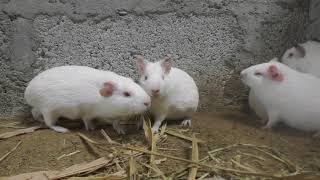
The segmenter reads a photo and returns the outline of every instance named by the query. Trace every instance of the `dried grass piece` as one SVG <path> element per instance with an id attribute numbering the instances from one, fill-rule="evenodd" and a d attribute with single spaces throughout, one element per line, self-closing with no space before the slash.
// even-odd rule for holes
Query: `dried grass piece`
<path id="1" fill-rule="evenodd" d="M 68 154 L 64 154 L 58 157 L 57 160 L 59 160 L 65 157 L 68 157 L 76 154 L 81 152 L 82 151 L 78 150 L 73 152 Z"/>
<path id="2" fill-rule="evenodd" d="M 80 138 L 93 144 L 100 145 L 98 144 L 102 144 L 103 143 L 99 143 L 89 138 L 83 134 L 82 133 L 78 133 L 78 134 Z"/>
<path id="3" fill-rule="evenodd" d="M 282 158 L 272 154 L 257 147 L 252 147 L 255 149 L 266 154 L 276 160 L 286 165 L 289 170 L 289 171 L 293 172 L 297 172 L 298 170 L 296 166 L 292 163 L 289 161 L 285 159 L 282 159 Z M 271 149 L 274 153 L 276 151 L 274 151 Z"/>
<path id="4" fill-rule="evenodd" d="M 156 145 L 159 135 L 157 134 L 152 133 L 151 123 L 149 118 L 145 119 L 144 119 L 143 123 L 143 127 L 145 135 L 145 136 L 150 146 L 151 152 L 156 152 Z M 155 164 L 155 159 L 154 155 L 150 154 L 150 163 L 151 165 Z"/>
<path id="5" fill-rule="evenodd" d="M 38 129 L 43 128 L 40 126 L 33 126 L 35 127 L 24 128 L 26 129 L 21 129 L 14 131 L 9 132 L 0 134 L 0 139 L 6 139 L 11 137 L 20 135 L 22 134 L 31 133 Z"/>
<path id="6" fill-rule="evenodd" d="M 293 163 L 289 160 L 284 157 L 283 154 L 276 150 L 272 148 L 271 151 L 274 153 L 286 163 L 288 168 L 293 172 L 297 172 L 299 171 L 295 164 Z"/>
<path id="7" fill-rule="evenodd" d="M 3 180 L 1 179 L 6 180 L 45 180 L 49 179 L 48 176 L 49 175 L 55 175 L 53 174 L 58 173 L 58 171 L 36 171 L 38 172 L 34 172 L 21 174 L 15 176 L 9 177 L 5 177 L 1 178 L 0 176 L 0 179 Z"/>
<path id="8" fill-rule="evenodd" d="M 165 124 L 161 127 L 160 136 L 163 136 L 165 134 L 166 130 L 167 124 Z"/>
<path id="9" fill-rule="evenodd" d="M 22 122 L 10 122 L 12 123 L 2 124 L 0 126 L 14 126 L 20 124 Z M 0 117 L 0 119 L 1 119 L 1 118 Z"/>
<path id="10" fill-rule="evenodd" d="M 87 149 L 88 153 L 92 154 L 94 157 L 99 158 L 101 157 L 95 150 L 93 146 L 89 143 L 95 144 L 96 145 L 101 143 L 98 143 L 92 140 L 86 136 L 80 133 L 77 134 L 80 136 L 80 139 L 85 147 Z"/>
<path id="11" fill-rule="evenodd" d="M 101 134 L 104 136 L 108 143 L 113 144 L 121 144 L 117 142 L 112 140 L 108 134 L 102 129 L 101 130 Z"/>
<path id="12" fill-rule="evenodd" d="M 206 173 L 204 174 L 200 177 L 196 180 L 202 180 L 208 176 L 210 175 L 210 173 Z"/>
<path id="13" fill-rule="evenodd" d="M 140 164 L 152 170 L 156 173 L 156 175 L 152 177 L 156 177 L 160 176 L 163 178 L 161 179 L 167 180 L 167 178 L 161 170 L 156 166 L 155 165 L 153 166 L 140 162 L 139 161 Z"/>
<path id="14" fill-rule="evenodd" d="M 243 155 L 257 159 L 262 161 L 266 161 L 266 159 L 258 156 L 246 153 L 240 153 Z"/>
<path id="15" fill-rule="evenodd" d="M 13 122 L 11 123 L 0 125 L 0 127 L 5 128 L 21 129 L 24 129 L 28 127 L 15 126 L 21 123 L 19 122 Z"/>
<path id="16" fill-rule="evenodd" d="M 69 180 L 119 180 L 124 179 L 127 177 L 125 176 L 109 175 L 105 175 L 107 176 L 97 176 L 81 177 L 73 177 L 67 179 Z"/>
<path id="17" fill-rule="evenodd" d="M 158 134 L 152 134 L 152 139 L 151 148 L 151 152 L 156 152 L 157 150 L 156 143 L 158 138 Z M 155 164 L 155 156 L 151 154 L 150 157 L 150 164 L 153 164 L 151 165 Z"/>
<path id="18" fill-rule="evenodd" d="M 250 172 L 257 172 L 251 168 L 244 165 L 237 161 L 233 159 L 231 159 L 231 162 L 242 169 L 243 169 Z"/>
<path id="19" fill-rule="evenodd" d="M 189 137 L 174 131 L 170 130 L 166 130 L 166 133 L 172 136 L 174 136 L 185 140 L 192 141 L 193 139 L 194 138 Z M 196 139 L 198 143 L 205 143 L 205 141 L 198 139 Z"/>
<path id="20" fill-rule="evenodd" d="M 157 165 L 160 164 L 165 161 L 167 160 L 167 158 L 164 158 L 160 159 L 155 160 L 155 162 L 153 162 Z"/>
<path id="21" fill-rule="evenodd" d="M 74 175 L 90 172 L 93 172 L 105 166 L 110 163 L 111 160 L 109 160 L 104 157 L 103 157 L 89 163 L 85 163 L 79 164 L 74 165 L 62 171 L 61 171 L 56 175 L 52 176 L 48 176 L 50 180 L 51 179 L 60 179 L 68 177 Z"/>
<path id="22" fill-rule="evenodd" d="M 13 152 L 19 147 L 22 142 L 23 141 L 19 141 L 15 147 L 13 148 L 7 153 L 0 158 L 0 163 L 5 159 Z"/>
<path id="23" fill-rule="evenodd" d="M 178 151 L 180 149 L 167 148 L 162 148 L 158 147 L 157 149 L 159 150 L 170 151 Z"/>
<path id="24" fill-rule="evenodd" d="M 198 162 L 199 160 L 199 153 L 198 142 L 194 134 L 193 133 L 192 142 L 192 161 Z M 188 175 L 188 180 L 195 180 L 196 178 L 197 173 L 198 169 L 198 166 L 196 165 L 192 165 L 191 169 L 190 167 L 189 177 Z"/>
<path id="25" fill-rule="evenodd" d="M 292 172 L 298 172 L 298 168 L 290 161 L 284 158 L 281 153 L 277 151 L 272 148 L 265 146 L 259 146 L 251 144 L 235 144 L 221 148 L 218 148 L 212 151 L 208 152 L 209 156 L 211 157 L 213 153 L 217 153 L 217 152 L 232 148 L 239 146 L 243 146 L 250 147 L 265 154 L 282 163 L 287 166 L 288 169 Z M 267 149 L 275 153 L 277 155 L 274 155 L 262 149 Z"/>
<path id="26" fill-rule="evenodd" d="M 145 119 L 143 116 L 143 126 L 145 137 L 147 141 L 149 144 L 150 146 L 152 143 L 152 137 L 153 133 L 152 132 L 151 123 L 149 118 Z"/>
<path id="27" fill-rule="evenodd" d="M 58 171 L 39 171 L 30 173 L 26 173 L 10 177 L 7 177 L 3 179 L 10 180 L 17 180 L 26 179 L 31 180 L 48 179 L 53 180 L 66 178 L 72 176 L 95 171 L 109 164 L 111 160 L 108 160 L 103 157 L 103 158 L 98 159 L 93 161 L 89 163 L 76 164 L 65 169 L 66 170 Z"/>
<path id="28" fill-rule="evenodd" d="M 135 180 L 137 177 L 137 173 L 136 175 L 137 171 L 136 162 L 133 156 L 130 156 L 129 162 L 128 167 L 129 165 L 128 170 L 128 176 L 130 180 Z"/>
<path id="29" fill-rule="evenodd" d="M 277 178 L 280 180 L 318 180 L 320 179 L 320 175 L 319 173 L 305 172 L 303 173 L 290 175 L 285 177 L 283 177 Z"/>

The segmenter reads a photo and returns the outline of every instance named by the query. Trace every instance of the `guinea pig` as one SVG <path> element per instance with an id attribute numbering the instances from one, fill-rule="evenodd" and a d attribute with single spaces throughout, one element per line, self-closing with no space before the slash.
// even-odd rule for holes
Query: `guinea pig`
<path id="1" fill-rule="evenodd" d="M 279 61 L 298 71 L 311 74 L 320 77 L 320 44 L 318 40 L 310 40 L 306 42 L 301 44 L 296 45 L 290 49 L 286 50 L 282 57 Z M 267 117 L 267 115 L 258 97 L 255 96 L 253 91 L 251 90 L 250 90 L 248 99 L 249 105 L 255 112 L 263 121 L 266 121 Z M 278 60 L 276 59 L 272 59 L 276 61 Z"/>
<path id="2" fill-rule="evenodd" d="M 250 107 L 256 114 L 260 119 L 261 117 L 262 122 L 265 123 L 267 122 L 267 114 L 265 110 L 265 109 L 257 96 L 255 95 L 254 90 L 250 89 L 248 99 L 248 103 Z M 277 62 L 278 60 L 278 58 L 274 58 L 269 62 Z"/>
<path id="3" fill-rule="evenodd" d="M 124 130 L 119 126 L 119 119 L 144 112 L 151 106 L 151 98 L 143 89 L 130 78 L 124 77 L 110 71 L 104 71 L 84 66 L 62 66 L 49 69 L 39 74 L 31 80 L 26 89 L 24 97 L 26 101 L 32 108 L 32 113 L 35 119 L 43 118 L 44 123 L 50 128 L 58 132 L 68 132 L 69 130 L 63 127 L 55 125 L 58 117 L 64 117 L 70 119 L 82 119 L 87 130 L 95 129 L 92 123 L 94 118 L 102 119 L 111 122 L 115 130 L 119 133 L 124 134 Z"/>
<path id="4" fill-rule="evenodd" d="M 297 70 L 301 72 L 313 74 L 314 75 L 320 77 L 320 43 L 316 41 L 312 40 L 306 42 L 305 43 L 299 44 L 287 50 L 286 51 L 283 55 L 280 61 L 281 62 L 287 65 L 292 68 Z"/>
<path id="5" fill-rule="evenodd" d="M 252 66 L 242 71 L 240 75 L 243 82 L 252 89 L 264 107 L 268 117 L 268 121 L 264 128 L 270 129 L 277 123 L 281 121 L 287 125 L 300 130 L 316 132 L 315 136 L 320 136 L 320 112 L 318 108 L 320 105 L 320 99 L 318 93 L 320 90 L 320 79 L 312 75 L 296 71 L 288 66 L 278 62 L 269 62 Z"/>
<path id="6" fill-rule="evenodd" d="M 177 68 L 172 67 L 172 60 L 170 54 L 162 60 L 155 62 L 150 62 L 146 60 L 141 56 L 136 56 L 137 62 L 137 66 L 139 71 L 140 77 L 139 83 L 144 90 L 151 96 L 151 106 L 150 110 L 151 114 L 155 117 L 155 121 L 152 128 L 152 132 L 156 133 L 161 125 L 163 120 L 168 119 L 166 120 L 173 119 L 171 120 L 183 119 L 182 125 L 191 125 L 191 117 L 196 111 L 198 106 L 199 100 L 199 96 L 198 89 L 195 82 L 192 77 L 185 72 Z"/>

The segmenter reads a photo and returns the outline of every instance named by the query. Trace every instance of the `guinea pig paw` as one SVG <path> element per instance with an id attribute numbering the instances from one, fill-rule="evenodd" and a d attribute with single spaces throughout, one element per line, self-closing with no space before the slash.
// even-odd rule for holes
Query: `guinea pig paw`
<path id="1" fill-rule="evenodd" d="M 63 133 L 67 133 L 70 132 L 68 129 L 60 126 L 51 126 L 50 128 L 57 132 Z"/>
<path id="2" fill-rule="evenodd" d="M 151 128 L 152 130 L 153 135 L 154 134 L 158 133 L 159 129 L 159 127 L 153 127 Z"/>
<path id="3" fill-rule="evenodd" d="M 123 128 L 118 128 L 120 129 L 115 129 L 119 135 L 120 134 L 125 135 L 126 133 L 125 129 Z"/>
<path id="4" fill-rule="evenodd" d="M 313 133 L 313 138 L 320 138 L 320 131 L 318 133 L 317 131 L 314 135 Z"/>
<path id="5" fill-rule="evenodd" d="M 122 128 L 119 122 L 120 121 L 113 121 L 112 125 L 115 131 L 119 134 L 126 134 L 126 133 L 123 127 Z"/>
<path id="6" fill-rule="evenodd" d="M 90 131 L 95 130 L 95 125 L 94 125 L 91 123 L 85 123 L 85 127 L 87 131 Z"/>
<path id="7" fill-rule="evenodd" d="M 87 132 L 88 131 L 92 131 L 95 130 L 95 126 L 90 126 L 92 127 L 86 127 Z"/>
<path id="8" fill-rule="evenodd" d="M 142 129 L 143 125 L 143 120 L 141 119 L 140 121 L 140 118 L 137 122 L 136 126 L 137 130 L 138 130 Z"/>
<path id="9" fill-rule="evenodd" d="M 184 127 L 191 127 L 191 119 L 185 119 L 187 120 L 183 120 L 180 125 Z"/>
<path id="10" fill-rule="evenodd" d="M 268 122 L 268 120 L 262 118 L 261 120 L 260 118 L 262 125 L 266 126 Z"/>
<path id="11" fill-rule="evenodd" d="M 268 124 L 264 126 L 263 125 L 262 130 L 268 131 L 271 131 L 272 130 L 272 126 L 271 128 Z"/>

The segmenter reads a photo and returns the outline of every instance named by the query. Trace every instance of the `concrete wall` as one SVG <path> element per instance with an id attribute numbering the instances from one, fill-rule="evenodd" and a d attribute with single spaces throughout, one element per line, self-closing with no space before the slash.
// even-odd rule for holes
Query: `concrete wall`
<path id="1" fill-rule="evenodd" d="M 308 28 L 308 33 L 307 31 L 308 38 L 313 39 L 320 39 L 320 0 L 310 0 L 309 13 L 309 18 L 310 24 Z"/>
<path id="2" fill-rule="evenodd" d="M 206 110 L 237 106 L 244 103 L 246 96 L 246 90 L 238 78 L 238 74 L 241 69 L 250 65 L 265 61 L 279 55 L 294 43 L 303 41 L 308 14 L 308 5 L 306 0 L 271 0 L 265 1 L 255 0 L 91 0 L 1 0 L 0 5 L 0 66 L 0 115 L 13 115 L 20 111 L 23 106 L 23 92 L 27 82 L 38 73 L 50 67 L 69 64 L 90 66 L 96 68 L 111 70 L 126 76 L 137 77 L 133 55 L 142 54 L 151 60 L 158 60 L 168 53 L 174 54 L 174 65 L 188 72 L 196 81 L 199 87 L 201 98 L 201 109 Z"/>

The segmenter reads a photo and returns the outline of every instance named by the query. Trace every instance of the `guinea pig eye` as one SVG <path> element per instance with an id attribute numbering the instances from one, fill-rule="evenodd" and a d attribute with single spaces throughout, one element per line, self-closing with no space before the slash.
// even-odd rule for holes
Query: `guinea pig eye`
<path id="1" fill-rule="evenodd" d="M 146 75 L 144 79 L 147 80 L 148 78 Z"/>
<path id="2" fill-rule="evenodd" d="M 258 72 L 255 72 L 254 75 L 257 76 L 262 76 L 262 73 Z"/>
<path id="3" fill-rule="evenodd" d="M 126 97 L 130 97 L 132 95 L 128 92 L 124 92 L 123 95 Z"/>
<path id="4" fill-rule="evenodd" d="M 293 55 L 293 53 L 289 53 L 288 58 L 291 58 Z"/>

